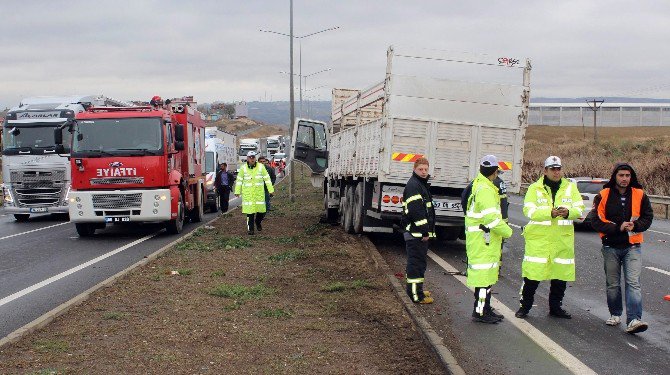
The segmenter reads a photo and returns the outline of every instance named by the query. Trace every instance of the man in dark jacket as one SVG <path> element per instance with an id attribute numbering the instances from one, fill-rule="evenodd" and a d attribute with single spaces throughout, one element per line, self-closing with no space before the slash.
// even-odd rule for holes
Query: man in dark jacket
<path id="1" fill-rule="evenodd" d="M 219 169 L 216 173 L 215 181 L 214 184 L 216 189 L 219 196 L 219 203 L 221 212 L 224 213 L 228 211 L 229 205 L 229 199 L 232 185 L 234 187 L 235 178 L 234 174 L 228 171 L 227 170 L 227 163 L 220 163 Z"/>
<path id="2" fill-rule="evenodd" d="M 272 185 L 274 185 L 276 180 L 276 175 L 275 170 L 271 165 L 270 167 L 269 160 L 264 156 L 260 156 L 259 160 L 265 167 L 270 177 L 270 178 Z M 271 205 L 270 200 L 271 198 L 268 191 L 267 187 L 265 187 L 265 198 L 267 211 L 271 211 Z"/>
<path id="3" fill-rule="evenodd" d="M 616 326 L 620 324 L 622 311 L 622 299 L 620 281 L 621 267 L 624 271 L 627 324 L 626 332 L 633 334 L 647 330 L 648 324 L 642 321 L 642 298 L 640 281 L 641 267 L 641 245 L 643 241 L 642 233 L 650 227 L 653 219 L 653 210 L 649 199 L 638 180 L 634 169 L 627 162 L 616 165 L 609 181 L 595 198 L 593 208 L 589 215 L 594 229 L 599 232 L 602 240 L 602 251 L 606 276 L 607 296 L 608 306 L 611 316 L 606 322 L 607 325 Z"/>
<path id="4" fill-rule="evenodd" d="M 403 193 L 403 209 L 402 224 L 404 231 L 404 237 L 406 245 L 407 259 L 406 274 L 407 292 L 413 302 L 424 304 L 432 303 L 433 299 L 428 291 L 423 289 L 424 278 L 427 262 L 428 240 L 435 236 L 435 213 L 432 196 L 429 190 L 428 180 L 430 177 L 428 173 L 429 163 L 426 158 L 421 157 L 415 161 L 413 174 L 406 184 Z"/>

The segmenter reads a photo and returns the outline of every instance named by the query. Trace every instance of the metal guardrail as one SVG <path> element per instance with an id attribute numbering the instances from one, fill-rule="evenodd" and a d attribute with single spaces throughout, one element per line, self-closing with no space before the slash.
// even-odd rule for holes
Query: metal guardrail
<path id="1" fill-rule="evenodd" d="M 665 219 L 670 219 L 670 196 L 648 195 L 651 203 L 653 204 L 665 206 L 665 216 L 664 214 Z M 526 183 L 521 184 L 520 194 L 525 194 L 530 184 Z"/>

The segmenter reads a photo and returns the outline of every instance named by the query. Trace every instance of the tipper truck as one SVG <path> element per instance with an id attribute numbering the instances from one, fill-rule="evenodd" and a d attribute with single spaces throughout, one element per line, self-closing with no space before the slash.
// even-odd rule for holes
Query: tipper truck
<path id="1" fill-rule="evenodd" d="M 56 154 L 53 133 L 54 129 L 73 119 L 79 113 L 92 106 L 130 106 L 131 104 L 98 95 L 76 96 L 50 96 L 26 98 L 8 112 L 4 124 L 4 141 L 2 170 L 4 183 L 3 187 L 5 211 L 14 215 L 17 221 L 27 221 L 31 214 L 44 213 L 54 213 L 66 217 L 68 213 L 68 193 L 70 189 L 70 166 L 67 159 Z M 63 153 L 69 153 L 70 143 L 69 138 L 63 146 Z"/>
<path id="2" fill-rule="evenodd" d="M 107 224 L 145 222 L 164 223 L 169 233 L 180 233 L 186 218 L 195 223 L 202 221 L 205 201 L 204 173 L 205 147 L 205 132 L 204 121 L 192 101 L 174 99 L 166 109 L 161 106 L 149 106 L 125 108 L 93 107 L 76 115 L 75 121 L 68 123 L 55 133 L 57 148 L 63 149 L 63 129 L 68 129 L 71 137 L 71 190 L 69 196 L 69 213 L 79 235 L 83 237 L 93 235 L 96 230 L 104 228 Z"/>
<path id="3" fill-rule="evenodd" d="M 413 162 L 420 157 L 426 157 L 430 163 L 430 187 L 436 212 L 437 238 L 453 240 L 464 236 L 464 217 L 460 201 L 460 194 L 478 172 L 479 159 L 486 154 L 496 155 L 504 172 L 501 176 L 510 192 L 519 193 L 525 130 L 527 126 L 531 65 L 529 59 L 522 63 L 517 59 L 429 50 L 401 50 L 390 46 L 387 53 L 386 79 L 364 90 L 334 89 L 332 103 L 332 124 L 328 126 L 322 122 L 298 118 L 294 127 L 292 159 L 305 164 L 313 171 L 312 184 L 323 187 L 325 208 L 329 220 L 338 221 L 350 233 L 373 232 L 391 232 L 398 227 L 403 208 L 403 188 L 413 172 Z"/>

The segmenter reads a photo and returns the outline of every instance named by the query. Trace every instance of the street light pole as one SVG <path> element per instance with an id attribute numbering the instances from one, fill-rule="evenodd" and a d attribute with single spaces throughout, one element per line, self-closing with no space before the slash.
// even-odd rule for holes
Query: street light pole
<path id="1" fill-rule="evenodd" d="M 593 121 L 594 131 L 594 142 L 598 144 L 598 136 L 596 124 L 597 116 L 597 112 L 601 105 L 603 104 L 604 100 L 595 100 L 595 99 L 591 101 L 591 102 L 587 100 L 586 102 L 592 110 L 594 115 Z M 592 103 L 593 105 L 590 104 Z"/>
<path id="2" fill-rule="evenodd" d="M 294 39 L 293 32 L 293 0 L 290 0 L 290 66 L 290 72 L 289 76 L 290 82 L 290 136 L 293 137 L 295 124 L 294 100 L 293 61 L 293 43 Z M 294 165 L 295 167 L 294 158 L 294 150 L 291 150 L 290 160 L 289 186 L 289 194 L 290 202 L 295 202 L 295 182 Z"/>
<path id="3" fill-rule="evenodd" d="M 292 39 L 294 38 L 299 40 L 299 75 L 300 79 L 299 83 L 300 95 L 299 93 L 300 101 L 300 116 L 303 117 L 303 110 L 302 93 L 303 89 L 302 84 L 302 55 L 301 51 L 302 39 L 318 34 L 329 31 L 339 29 L 339 26 L 329 28 L 325 29 L 300 36 L 293 36 L 293 33 L 290 35 L 284 33 L 268 30 L 260 29 L 259 31 L 263 32 L 276 34 L 289 37 Z"/>

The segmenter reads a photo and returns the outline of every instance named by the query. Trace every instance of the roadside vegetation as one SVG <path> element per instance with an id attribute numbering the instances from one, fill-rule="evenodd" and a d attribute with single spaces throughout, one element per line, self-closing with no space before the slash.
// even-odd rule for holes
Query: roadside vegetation
<path id="1" fill-rule="evenodd" d="M 523 181 L 529 183 L 538 179 L 543 170 L 543 163 L 547 156 L 554 155 L 561 157 L 566 175 L 570 177 L 598 177 L 609 178 L 615 162 L 629 162 L 635 169 L 641 182 L 649 194 L 670 196 L 670 127 L 630 127 L 626 128 L 598 127 L 599 142 L 596 144 L 593 139 L 593 128 L 546 126 L 529 126 L 526 135 L 523 170 Z"/>

